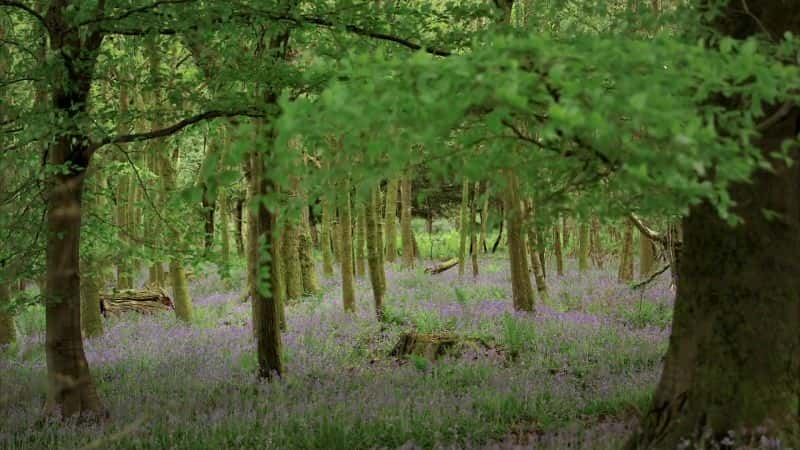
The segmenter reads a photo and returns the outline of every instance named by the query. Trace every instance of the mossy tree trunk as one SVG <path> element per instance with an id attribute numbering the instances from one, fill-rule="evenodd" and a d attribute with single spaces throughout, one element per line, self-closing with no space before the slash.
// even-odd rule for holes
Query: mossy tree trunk
<path id="1" fill-rule="evenodd" d="M 650 276 L 655 271 L 655 253 L 654 244 L 647 236 L 640 232 L 639 233 L 640 254 L 639 261 L 639 277 L 644 279 Z"/>
<path id="2" fill-rule="evenodd" d="M 383 300 L 385 289 L 385 275 L 382 255 L 383 244 L 381 241 L 381 234 L 380 230 L 381 226 L 379 219 L 380 215 L 380 188 L 376 186 L 373 190 L 366 208 L 365 218 L 366 226 L 367 254 L 371 286 L 372 286 L 376 316 L 378 320 L 383 320 L 384 316 L 384 311 Z"/>
<path id="3" fill-rule="evenodd" d="M 16 339 L 16 330 L 14 316 L 9 309 L 11 300 L 11 280 L 7 279 L 8 275 L 7 266 L 4 262 L 0 266 L 0 348 L 7 345 L 14 343 Z"/>
<path id="4" fill-rule="evenodd" d="M 396 260 L 397 252 L 397 207 L 398 181 L 395 179 L 390 179 L 387 184 L 385 199 L 385 213 L 384 217 L 386 245 L 386 261 L 391 263 Z"/>
<path id="5" fill-rule="evenodd" d="M 593 214 L 591 220 L 590 243 L 590 252 L 591 258 L 596 268 L 603 269 L 603 252 L 601 240 L 601 226 L 600 221 L 596 214 Z"/>
<path id="6" fill-rule="evenodd" d="M 761 136 L 754 141 L 773 170 L 758 170 L 748 183 L 733 184 L 729 189 L 734 211 L 743 221 L 736 227 L 720 219 L 714 206 L 705 201 L 691 207 L 683 223 L 683 244 L 677 267 L 678 281 L 671 335 L 663 369 L 650 411 L 644 418 L 638 431 L 629 442 L 628 449 L 675 449 L 683 438 L 709 430 L 719 441 L 730 430 L 753 429 L 764 424 L 769 435 L 796 440 L 800 432 L 798 420 L 800 413 L 800 308 L 800 258 L 800 166 L 771 157 L 787 142 L 795 140 L 800 127 L 800 111 L 796 102 L 789 111 L 761 129 Z M 748 14 L 742 14 L 740 2 L 728 2 L 712 25 L 723 34 L 740 39 L 766 31 L 777 37 L 787 33 L 800 34 L 800 2 L 749 2 Z M 753 108 L 749 101 L 735 102 L 726 97 L 726 108 Z M 778 105 L 762 105 L 768 118 L 782 107 Z M 799 155 L 795 145 L 789 155 L 796 162 Z M 777 217 L 768 217 L 763 211 L 772 211 Z"/>
<path id="7" fill-rule="evenodd" d="M 414 239 L 412 227 L 412 184 L 410 176 L 406 175 L 401 180 L 400 193 L 401 191 L 401 232 L 403 259 L 403 266 L 406 268 L 413 268 L 415 264 L 414 258 L 415 254 L 414 247 Z"/>
<path id="8" fill-rule="evenodd" d="M 527 253 L 523 231 L 523 212 L 521 202 L 517 192 L 516 180 L 513 174 L 509 174 L 509 183 L 504 196 L 504 211 L 506 215 L 507 226 L 508 246 L 511 273 L 513 305 L 516 310 L 527 311 L 533 311 L 534 305 L 533 294 L 526 254 Z"/>
<path id="9" fill-rule="evenodd" d="M 486 187 L 486 183 L 484 183 L 484 193 L 486 193 L 481 210 L 481 221 L 479 243 L 479 247 L 483 253 L 488 253 L 488 248 L 486 242 L 487 236 L 487 232 L 489 213 L 489 197 Z"/>
<path id="10" fill-rule="evenodd" d="M 219 223 L 221 246 L 221 267 L 220 269 L 222 278 L 227 280 L 230 276 L 230 264 L 231 257 L 230 234 L 230 223 L 229 219 L 230 215 L 229 200 L 226 193 L 220 193 L 219 206 Z"/>
<path id="11" fill-rule="evenodd" d="M 95 245 L 92 249 L 87 249 L 83 252 L 80 265 L 81 277 L 81 327 L 84 336 L 92 338 L 103 334 L 103 323 L 100 308 L 100 292 L 104 285 L 103 273 L 105 264 Z M 83 213 L 102 216 L 106 210 L 106 206 L 102 200 L 102 192 L 105 187 L 103 174 L 90 169 L 89 174 L 91 185 L 92 203 L 85 207 Z"/>
<path id="12" fill-rule="evenodd" d="M 349 181 L 346 181 L 342 189 L 341 200 L 339 203 L 341 214 L 339 226 L 341 239 L 340 242 L 340 265 L 342 280 L 342 297 L 344 310 L 348 312 L 355 312 L 355 293 L 353 267 L 353 255 L 351 225 L 352 222 L 350 200 L 350 186 Z"/>
<path id="13" fill-rule="evenodd" d="M 290 301 L 298 299 L 303 295 L 303 277 L 300 256 L 300 233 L 299 224 L 290 217 L 286 222 L 281 235 L 283 271 L 283 278 L 285 285 L 286 299 Z"/>

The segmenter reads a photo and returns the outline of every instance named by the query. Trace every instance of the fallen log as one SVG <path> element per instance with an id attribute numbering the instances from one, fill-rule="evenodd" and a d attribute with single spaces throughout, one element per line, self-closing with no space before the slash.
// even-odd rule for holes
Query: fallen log
<path id="1" fill-rule="evenodd" d="M 123 313 L 130 312 L 137 312 L 143 314 L 152 314 L 169 311 L 174 309 L 174 305 L 170 297 L 160 288 L 147 288 L 143 289 L 128 289 L 100 294 L 100 309 L 102 314 L 106 317 L 110 315 L 117 316 Z"/>
<path id="2" fill-rule="evenodd" d="M 424 333 L 408 332 L 402 334 L 397 343 L 389 355 L 400 358 L 404 358 L 410 355 L 421 356 L 433 361 L 446 354 L 457 355 L 461 355 L 464 351 L 469 350 L 480 352 L 484 352 L 492 348 L 487 343 L 480 339 L 464 337 L 448 333 Z"/>
<path id="3" fill-rule="evenodd" d="M 452 258 L 448 260 L 426 268 L 424 272 L 432 275 L 441 273 L 459 264 L 459 258 Z"/>

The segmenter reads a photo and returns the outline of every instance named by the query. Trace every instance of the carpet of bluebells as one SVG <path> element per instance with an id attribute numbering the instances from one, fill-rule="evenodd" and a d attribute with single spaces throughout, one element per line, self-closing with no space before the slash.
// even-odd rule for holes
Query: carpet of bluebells
<path id="1" fill-rule="evenodd" d="M 41 412 L 45 395 L 44 321 L 42 308 L 33 307 L 18 316 L 20 342 L 0 356 L 0 449 L 64 448 L 279 449 L 555 448 L 618 449 L 653 393 L 666 347 L 673 299 L 667 273 L 643 289 L 635 290 L 616 282 L 613 269 L 580 275 L 572 269 L 563 277 L 548 273 L 549 299 L 538 299 L 535 315 L 512 311 L 509 272 L 506 259 L 485 259 L 480 277 L 458 276 L 456 268 L 435 276 L 388 267 L 387 324 L 375 321 L 368 280 L 358 281 L 356 315 L 343 313 L 339 278 L 324 279 L 322 294 L 287 305 L 287 330 L 283 336 L 286 376 L 276 383 L 257 382 L 249 303 L 243 303 L 241 276 L 225 283 L 211 270 L 196 274 L 191 287 L 196 309 L 196 322 L 184 326 L 170 314 L 105 319 L 105 335 L 85 341 L 88 362 L 111 419 L 99 422 L 69 423 L 43 421 Z M 402 360 L 389 355 L 401 333 L 411 330 L 454 333 L 481 343 L 433 362 L 417 356 Z"/>

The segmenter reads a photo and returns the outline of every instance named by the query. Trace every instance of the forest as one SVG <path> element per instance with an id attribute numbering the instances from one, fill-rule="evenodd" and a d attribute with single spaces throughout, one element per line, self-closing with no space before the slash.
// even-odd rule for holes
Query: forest
<path id="1" fill-rule="evenodd" d="M 0 449 L 800 449 L 800 74 L 800 1 L 789 0 L 0 0 Z"/>

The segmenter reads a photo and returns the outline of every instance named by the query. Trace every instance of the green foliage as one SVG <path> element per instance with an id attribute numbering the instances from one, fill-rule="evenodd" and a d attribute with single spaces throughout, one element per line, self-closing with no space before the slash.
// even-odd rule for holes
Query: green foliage
<path id="1" fill-rule="evenodd" d="M 633 305 L 630 305 L 622 308 L 621 313 L 623 320 L 634 327 L 643 328 L 647 326 L 654 326 L 662 328 L 667 327 L 672 323 L 673 312 L 671 306 L 643 299 Z"/>

